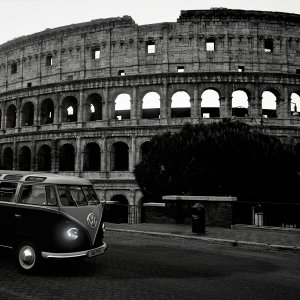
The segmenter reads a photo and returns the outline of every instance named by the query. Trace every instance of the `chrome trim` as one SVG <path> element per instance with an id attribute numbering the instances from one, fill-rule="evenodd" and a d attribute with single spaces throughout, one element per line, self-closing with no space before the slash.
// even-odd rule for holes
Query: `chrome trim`
<path id="1" fill-rule="evenodd" d="M 88 253 L 95 250 L 100 250 L 100 253 L 96 255 L 102 255 L 107 250 L 107 246 L 106 243 L 103 243 L 100 247 L 94 248 L 87 250 L 77 252 L 61 253 L 42 252 L 42 257 L 47 259 L 52 258 L 71 258 L 84 257 L 88 257 Z"/>
<path id="2" fill-rule="evenodd" d="M 13 247 L 4 245 L 0 245 L 0 247 L 6 248 L 13 249 Z"/>

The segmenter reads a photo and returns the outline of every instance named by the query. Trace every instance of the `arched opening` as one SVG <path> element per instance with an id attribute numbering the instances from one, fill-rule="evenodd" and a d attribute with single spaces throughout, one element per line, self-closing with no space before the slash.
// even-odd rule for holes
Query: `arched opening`
<path id="1" fill-rule="evenodd" d="M 191 113 L 191 108 L 190 97 L 188 93 L 184 91 L 179 91 L 175 93 L 174 93 L 171 100 L 171 117 L 174 118 L 179 118 L 190 117 Z"/>
<path id="2" fill-rule="evenodd" d="M 16 106 L 12 104 L 7 108 L 7 115 L 6 124 L 6 128 L 15 128 L 16 126 Z"/>
<path id="3" fill-rule="evenodd" d="M 100 171 L 101 157 L 101 152 L 100 148 L 98 144 L 91 142 L 93 143 L 88 143 L 85 147 L 84 151 L 83 168 L 84 171 Z"/>
<path id="4" fill-rule="evenodd" d="M 158 93 L 154 92 L 149 92 L 143 97 L 142 102 L 142 118 L 145 119 L 151 119 L 160 118 L 160 96 Z"/>
<path id="5" fill-rule="evenodd" d="M 29 147 L 25 146 L 23 146 L 19 151 L 19 165 L 18 169 L 22 171 L 30 171 L 31 167 L 31 151 Z"/>
<path id="6" fill-rule="evenodd" d="M 269 91 L 264 91 L 262 95 L 262 116 L 266 118 L 277 118 L 276 107 L 277 107 L 276 103 L 277 99 L 274 93 L 273 93 Z"/>
<path id="7" fill-rule="evenodd" d="M 129 148 L 127 144 L 123 142 L 117 142 L 112 145 L 111 157 L 112 165 L 112 171 L 128 171 L 129 167 Z"/>
<path id="8" fill-rule="evenodd" d="M 26 102 L 23 107 L 22 112 L 22 126 L 32 126 L 34 121 L 34 106 L 32 102 Z"/>
<path id="9" fill-rule="evenodd" d="M 40 147 L 38 153 L 38 171 L 51 171 L 51 150 L 50 146 L 46 145 L 44 145 Z"/>
<path id="10" fill-rule="evenodd" d="M 151 143 L 149 142 L 151 141 L 148 141 L 144 142 L 142 145 L 141 143 L 140 150 L 140 161 L 142 161 L 145 156 L 149 152 Z"/>
<path id="11" fill-rule="evenodd" d="M 118 95 L 115 101 L 115 119 L 120 120 L 126 119 L 130 119 L 131 100 L 131 98 L 129 94 L 127 94 L 123 93 L 123 94 Z"/>
<path id="12" fill-rule="evenodd" d="M 86 119 L 89 121 L 102 120 L 102 97 L 98 94 L 92 94 L 88 96 L 87 101 L 87 115 Z"/>
<path id="13" fill-rule="evenodd" d="M 13 170 L 13 152 L 11 148 L 9 147 L 8 147 L 4 149 L 3 154 L 3 159 L 2 163 L 4 171 L 5 170 Z"/>
<path id="14" fill-rule="evenodd" d="M 248 106 L 249 108 L 248 96 L 246 92 L 241 90 L 237 90 L 232 93 L 232 116 L 239 117 L 247 117 L 248 115 Z"/>
<path id="15" fill-rule="evenodd" d="M 78 103 L 76 98 L 72 96 L 65 97 L 62 103 L 62 122 L 77 122 L 77 107 Z"/>
<path id="16" fill-rule="evenodd" d="M 40 123 L 41 125 L 48 124 L 52 124 L 54 119 L 54 104 L 52 100 L 53 99 L 48 98 L 43 101 L 41 105 L 41 119 Z"/>
<path id="17" fill-rule="evenodd" d="M 75 150 L 73 145 L 69 144 L 64 144 L 64 145 L 60 147 L 59 154 L 59 171 L 74 171 L 75 169 Z"/>
<path id="18" fill-rule="evenodd" d="M 105 212 L 104 214 L 105 222 L 120 223 L 128 223 L 128 216 L 129 210 L 128 201 L 125 196 L 121 195 L 116 195 L 111 198 L 111 200 L 105 206 Z"/>
<path id="19" fill-rule="evenodd" d="M 294 116 L 299 116 L 300 114 L 300 97 L 298 93 L 292 93 L 291 96 L 291 115 Z"/>
<path id="20" fill-rule="evenodd" d="M 201 96 L 201 109 L 202 117 L 205 118 L 213 118 L 220 117 L 220 106 L 219 93 L 216 91 L 212 89 L 208 89 L 203 92 Z"/>

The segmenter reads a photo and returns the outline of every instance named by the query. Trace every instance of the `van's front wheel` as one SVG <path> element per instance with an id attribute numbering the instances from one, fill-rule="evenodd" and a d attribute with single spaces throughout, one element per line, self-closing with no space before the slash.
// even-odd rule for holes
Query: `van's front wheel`
<path id="1" fill-rule="evenodd" d="M 31 273 L 37 270 L 41 260 L 39 252 L 38 253 L 37 248 L 33 243 L 29 242 L 22 242 L 24 243 L 20 244 L 17 250 L 16 257 L 18 266 L 22 273 Z"/>

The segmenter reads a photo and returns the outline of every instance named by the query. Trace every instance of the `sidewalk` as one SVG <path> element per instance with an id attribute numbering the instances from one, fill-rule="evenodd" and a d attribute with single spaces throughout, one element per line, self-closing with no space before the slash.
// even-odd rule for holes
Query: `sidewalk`
<path id="1" fill-rule="evenodd" d="M 106 223 L 106 231 L 118 231 L 127 232 L 133 234 L 137 234 L 161 236 L 199 240 L 212 243 L 220 243 L 229 244 L 235 246 L 243 246 L 255 248 L 260 248 L 278 250 L 292 250 L 300 254 L 300 229 L 292 228 L 260 227 L 241 225 L 236 225 L 232 228 L 212 227 L 206 227 L 206 232 L 202 234 L 192 233 L 192 225 L 174 224 L 157 224 L 151 223 L 129 224 L 121 223 L 123 224 Z"/>

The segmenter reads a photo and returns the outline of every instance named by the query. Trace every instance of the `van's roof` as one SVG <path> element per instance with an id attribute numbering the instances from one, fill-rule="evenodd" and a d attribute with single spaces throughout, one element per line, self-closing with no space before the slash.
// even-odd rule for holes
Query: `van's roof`
<path id="1" fill-rule="evenodd" d="M 90 181 L 86 179 L 74 176 L 65 175 L 43 172 L 19 171 L 15 170 L 0 170 L 0 181 L 9 180 L 9 181 L 32 182 L 42 182 L 52 184 L 56 184 L 79 185 L 91 185 Z"/>

